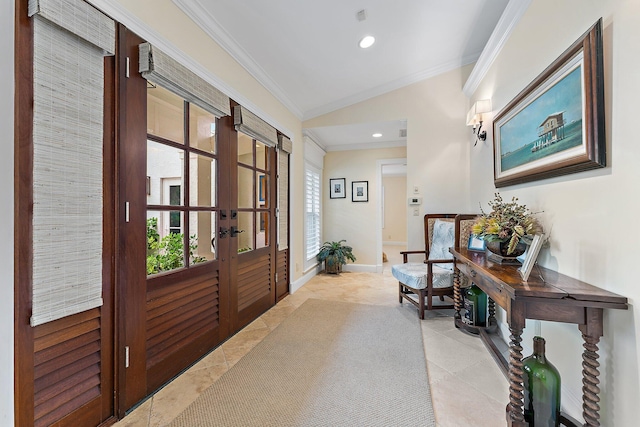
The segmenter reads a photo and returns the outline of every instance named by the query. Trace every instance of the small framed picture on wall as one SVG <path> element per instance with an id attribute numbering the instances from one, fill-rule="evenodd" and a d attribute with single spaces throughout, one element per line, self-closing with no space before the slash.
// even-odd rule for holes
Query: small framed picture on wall
<path id="1" fill-rule="evenodd" d="M 345 188 L 346 182 L 345 178 L 339 178 L 335 179 L 330 179 L 330 199 L 342 198 L 346 198 L 346 193 Z"/>
<path id="2" fill-rule="evenodd" d="M 368 202 L 368 181 L 352 181 L 352 202 Z"/>

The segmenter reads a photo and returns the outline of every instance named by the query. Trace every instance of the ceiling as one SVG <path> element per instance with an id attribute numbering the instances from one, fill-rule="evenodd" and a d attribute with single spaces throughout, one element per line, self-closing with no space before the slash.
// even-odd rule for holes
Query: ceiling
<path id="1" fill-rule="evenodd" d="M 198 25 L 231 55 L 300 119 L 305 120 L 399 88 L 473 62 L 477 60 L 509 0 L 371 0 L 365 1 L 343 0 L 304 1 L 298 0 L 216 0 L 172 0 Z M 389 123 L 377 123 L 363 133 L 363 128 L 315 129 L 311 131 L 328 150 L 340 145 L 377 143 L 371 136 L 375 127 L 392 125 Z M 376 42 L 370 49 L 361 49 L 357 42 L 365 35 L 375 35 Z M 363 8 L 367 19 L 359 20 L 357 15 Z M 396 123 L 395 136 L 403 124 Z M 392 143 L 402 140 L 394 137 Z"/>

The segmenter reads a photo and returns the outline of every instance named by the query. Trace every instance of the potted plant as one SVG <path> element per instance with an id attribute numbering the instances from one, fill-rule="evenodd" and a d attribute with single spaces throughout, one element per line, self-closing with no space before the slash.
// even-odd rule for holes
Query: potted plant
<path id="1" fill-rule="evenodd" d="M 486 213 L 481 209 L 481 214 L 472 228 L 473 233 L 487 242 L 487 248 L 492 252 L 504 257 L 516 257 L 525 252 L 526 244 L 530 242 L 534 235 L 542 233 L 542 228 L 527 207 L 518 203 L 518 199 L 514 196 L 511 202 L 504 202 L 500 194 L 496 192 L 495 199 L 488 204 L 492 209 L 491 213 Z"/>
<path id="2" fill-rule="evenodd" d="M 347 240 L 343 240 L 336 242 L 327 242 L 323 243 L 317 256 L 317 261 L 325 263 L 325 273 L 337 274 L 340 273 L 342 269 L 342 265 L 347 263 L 347 260 L 355 261 L 356 259 L 352 252 L 352 247 L 342 244 Z"/>

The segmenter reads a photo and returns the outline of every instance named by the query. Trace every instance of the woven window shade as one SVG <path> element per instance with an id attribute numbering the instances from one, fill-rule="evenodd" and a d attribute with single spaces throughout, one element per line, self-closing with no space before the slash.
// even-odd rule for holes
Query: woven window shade
<path id="1" fill-rule="evenodd" d="M 286 136 L 279 135 L 278 156 L 278 241 L 278 250 L 283 250 L 288 248 L 288 237 L 289 187 L 289 159 L 293 144 Z"/>
<path id="2" fill-rule="evenodd" d="M 292 151 L 292 142 L 284 136 L 280 136 L 280 141 L 278 153 L 278 179 L 277 183 L 278 187 L 278 237 L 277 242 L 278 246 L 278 250 L 283 250 L 288 248 L 288 237 L 289 187 L 289 158 Z"/>
<path id="3" fill-rule="evenodd" d="M 115 54 L 115 24 L 113 20 L 87 3 L 81 0 L 29 0 L 29 16 L 37 15 L 51 22 L 102 49 L 109 55 Z"/>
<path id="4" fill-rule="evenodd" d="M 104 54 L 112 51 L 115 43 L 115 23 L 83 1 L 42 0 L 30 2 L 30 9 L 36 13 L 33 17 L 34 36 L 33 71 L 34 84 L 33 129 L 33 295 L 31 325 L 34 326 L 97 307 L 102 306 L 103 184 L 103 130 Z"/>
<path id="5" fill-rule="evenodd" d="M 278 135 L 276 129 L 245 108 L 237 104 L 234 108 L 234 123 L 236 130 L 241 132 L 271 147 L 276 147 L 278 143 Z"/>
<path id="6" fill-rule="evenodd" d="M 180 63 L 149 43 L 141 43 L 139 47 L 139 71 L 144 78 L 157 84 L 173 92 L 184 99 L 202 108 L 218 117 L 231 115 L 229 97 Z"/>

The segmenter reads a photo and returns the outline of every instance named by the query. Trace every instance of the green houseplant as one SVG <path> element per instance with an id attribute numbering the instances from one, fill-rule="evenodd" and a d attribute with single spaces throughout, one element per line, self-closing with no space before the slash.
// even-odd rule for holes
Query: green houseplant
<path id="1" fill-rule="evenodd" d="M 352 247 L 342 244 L 347 240 L 341 240 L 337 242 L 327 242 L 323 243 L 317 256 L 317 261 L 325 263 L 325 269 L 326 273 L 337 274 L 342 271 L 342 265 L 346 264 L 348 260 L 355 261 L 356 259 L 352 252 Z"/>

